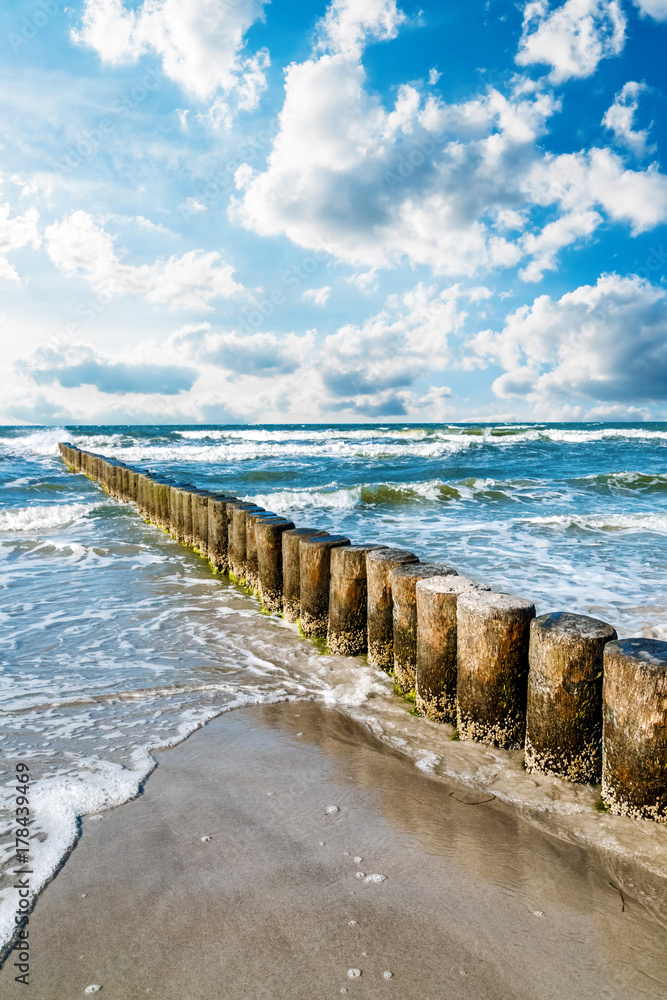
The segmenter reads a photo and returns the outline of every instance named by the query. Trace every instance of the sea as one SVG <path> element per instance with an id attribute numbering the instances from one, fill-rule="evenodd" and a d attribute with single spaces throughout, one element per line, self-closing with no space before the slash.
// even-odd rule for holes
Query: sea
<path id="1" fill-rule="evenodd" d="M 496 589 L 533 599 L 538 614 L 568 609 L 613 623 L 619 634 L 667 639 L 667 423 L 389 425 L 89 426 L 0 428 L 0 764 L 0 944 L 8 942 L 14 926 L 15 764 L 23 761 L 30 769 L 32 887 L 36 892 L 54 876 L 79 838 L 82 815 L 94 818 L 136 796 L 156 764 L 156 751 L 178 742 L 220 713 L 253 704 L 313 698 L 352 716 L 395 751 L 409 755 L 423 772 L 456 779 L 514 804 L 525 818 L 552 833 L 597 848 L 621 865 L 631 857 L 654 875 L 667 875 L 667 828 L 606 815 L 594 808 L 600 790 L 551 779 L 535 781 L 522 770 L 520 755 L 453 740 L 451 729 L 410 715 L 412 707 L 394 695 L 390 679 L 359 658 L 328 657 L 277 616 L 264 614 L 259 603 L 159 529 L 145 523 L 132 506 L 109 498 L 98 485 L 66 469 L 58 454 L 60 440 L 193 485 L 229 492 L 306 525 L 346 535 L 354 542 L 379 542 L 408 548 L 425 561 L 442 561 Z"/>

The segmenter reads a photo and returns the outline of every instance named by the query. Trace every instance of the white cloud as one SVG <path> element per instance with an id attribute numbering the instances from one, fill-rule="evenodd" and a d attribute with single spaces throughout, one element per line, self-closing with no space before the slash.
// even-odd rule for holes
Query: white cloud
<path id="1" fill-rule="evenodd" d="M 398 9 L 395 0 L 333 0 L 319 26 L 319 47 L 327 51 L 355 57 L 359 56 L 368 37 L 380 40 L 387 40 L 395 37 L 399 27 L 406 19 L 404 13 Z"/>
<path id="2" fill-rule="evenodd" d="M 16 282 L 21 281 L 15 266 L 9 262 L 8 255 L 13 251 L 27 246 L 38 247 L 41 241 L 38 225 L 39 215 L 35 208 L 28 209 L 24 214 L 11 216 L 11 205 L 7 203 L 0 203 L 0 279 Z"/>
<path id="3" fill-rule="evenodd" d="M 667 176 L 659 172 L 657 165 L 652 165 L 645 171 L 626 170 L 620 157 L 607 149 L 594 148 L 588 151 L 557 156 L 548 154 L 542 160 L 535 163 L 523 182 L 524 194 L 534 204 L 548 206 L 556 204 L 565 212 L 587 212 L 596 207 L 602 208 L 610 219 L 630 224 L 633 235 L 650 229 L 667 220 Z"/>
<path id="4" fill-rule="evenodd" d="M 196 361 L 207 366 L 214 365 L 243 377 L 273 378 L 293 373 L 305 363 L 315 343 L 314 333 L 310 332 L 302 335 L 260 332 L 248 335 L 233 331 L 226 333 L 215 333 L 207 323 L 183 328 L 170 337 L 167 346 L 168 351 L 174 351 L 183 358 Z"/>
<path id="5" fill-rule="evenodd" d="M 525 282 L 541 282 L 545 270 L 556 270 L 558 251 L 580 239 L 590 236 L 601 222 L 601 217 L 597 211 L 582 211 L 565 215 L 553 222 L 548 224 L 537 234 L 528 234 L 522 242 L 523 250 L 532 256 L 530 263 L 518 273 Z"/>
<path id="6" fill-rule="evenodd" d="M 648 147 L 649 129 L 638 130 L 634 129 L 634 120 L 639 104 L 639 95 L 649 89 L 646 84 L 629 80 L 615 96 L 614 102 L 606 112 L 601 123 L 615 134 L 616 141 L 627 147 L 640 157 L 655 150 L 655 146 Z"/>
<path id="7" fill-rule="evenodd" d="M 324 287 L 308 289 L 303 292 L 302 298 L 306 301 L 310 301 L 317 305 L 324 306 L 329 298 L 331 291 L 330 286 L 322 286 Z"/>
<path id="8" fill-rule="evenodd" d="M 96 50 L 104 61 L 109 63 L 136 62 L 144 53 L 153 52 L 161 57 L 163 73 L 201 101 L 220 91 L 234 97 L 234 108 L 253 109 L 265 84 L 264 70 L 268 63 L 268 53 L 264 52 L 246 58 L 243 52 L 245 34 L 254 23 L 262 18 L 266 0 L 186 0 L 149 0 L 126 6 L 124 0 L 86 0 L 80 28 L 72 33 L 73 40 Z"/>
<path id="9" fill-rule="evenodd" d="M 402 296 L 390 296 L 384 309 L 366 320 L 361 326 L 347 324 L 323 340 L 318 367 L 323 385 L 329 396 L 350 411 L 370 415 L 372 410 L 379 415 L 398 415 L 406 411 L 404 393 L 422 374 L 445 369 L 451 358 L 448 336 L 460 331 L 467 314 L 459 309 L 459 299 L 476 298 L 479 290 L 464 291 L 457 285 L 439 292 L 436 287 L 420 283 Z"/>
<path id="10" fill-rule="evenodd" d="M 66 389 L 94 386 L 99 392 L 112 395 L 141 394 L 177 395 L 192 388 L 197 376 L 195 370 L 179 365 L 154 363 L 155 351 L 150 352 L 154 358 L 136 356 L 131 358 L 126 354 L 121 358 L 100 352 L 90 344 L 75 342 L 63 337 L 42 344 L 15 363 L 15 369 L 39 385 L 48 385 L 55 383 Z"/>
<path id="11" fill-rule="evenodd" d="M 530 0 L 524 8 L 523 31 L 516 60 L 519 65 L 545 64 L 552 67 L 550 77 L 553 82 L 560 83 L 571 78 L 586 78 L 593 74 L 601 60 L 617 55 L 622 51 L 625 40 L 626 18 L 618 0 L 570 0 L 553 10 L 547 0 Z"/>
<path id="12" fill-rule="evenodd" d="M 625 405 L 638 402 L 663 401 L 667 399 L 667 292 L 636 276 L 624 277 L 609 273 L 600 277 L 595 285 L 584 285 L 556 300 L 545 294 L 509 315 L 501 332 L 483 331 L 468 345 L 483 362 L 495 361 L 506 370 L 494 383 L 494 393 L 503 398 L 519 396 L 541 404 L 573 397 L 587 397 L 605 404 Z"/>
<path id="13" fill-rule="evenodd" d="M 557 157 L 543 151 L 539 142 L 559 104 L 554 94 L 539 87 L 527 89 L 523 78 L 514 78 L 507 96 L 492 88 L 468 101 L 450 105 L 413 85 L 399 86 L 394 103 L 387 108 L 368 90 L 361 55 L 363 32 L 374 22 L 351 15 L 352 25 L 341 32 L 346 41 L 320 46 L 312 57 L 286 69 L 284 106 L 266 168 L 258 172 L 249 162 L 237 169 L 237 196 L 230 201 L 230 217 L 263 236 L 286 236 L 300 247 L 324 250 L 363 273 L 407 264 L 428 266 L 437 275 L 462 276 L 523 264 L 521 278 L 533 282 L 558 265 L 558 252 L 587 238 L 608 219 L 629 224 L 634 235 L 667 219 L 667 178 L 653 166 L 644 171 L 626 170 L 622 160 L 610 151 L 591 149 Z M 326 20 L 344 23 L 343 12 L 353 9 L 339 0 L 329 10 Z M 379 36 L 392 36 L 400 23 L 392 13 Z M 378 1 L 371 5 L 376 15 L 395 9 Z"/>
<path id="14" fill-rule="evenodd" d="M 638 7 L 642 15 L 652 17 L 656 20 L 661 21 L 667 20 L 667 0 L 634 0 L 635 5 Z"/>
<path id="15" fill-rule="evenodd" d="M 86 212 L 77 211 L 47 228 L 44 235 L 48 254 L 53 263 L 65 274 L 83 276 L 99 294 L 111 299 L 124 294 L 142 294 L 151 303 L 168 305 L 175 308 L 210 309 L 210 300 L 220 297 L 226 298 L 241 292 L 244 288 L 233 280 L 233 267 L 223 262 L 219 253 L 199 250 L 189 251 L 179 258 L 175 256 L 149 264 L 133 265 L 123 263 L 115 252 L 114 239 Z"/>

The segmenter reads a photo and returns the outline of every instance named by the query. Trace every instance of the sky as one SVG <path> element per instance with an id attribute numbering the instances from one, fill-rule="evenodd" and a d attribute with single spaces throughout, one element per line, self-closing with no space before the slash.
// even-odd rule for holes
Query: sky
<path id="1" fill-rule="evenodd" d="M 421 0 L 312 0 L 82 0 L 64 8 L 55 0 L 3 0 L 0 12 L 0 421 L 5 424 L 227 423 L 667 420 L 667 74 L 667 0 Z"/>

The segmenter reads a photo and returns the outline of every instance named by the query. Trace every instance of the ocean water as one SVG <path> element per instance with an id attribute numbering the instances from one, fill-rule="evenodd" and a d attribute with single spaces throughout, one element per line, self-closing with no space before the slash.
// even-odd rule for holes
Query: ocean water
<path id="1" fill-rule="evenodd" d="M 667 424 L 530 425 L 505 425 L 0 428 L 0 591 L 0 757 L 6 770 L 0 789 L 0 942 L 9 939 L 16 902 L 9 865 L 13 857 L 12 788 L 15 761 L 25 761 L 31 768 L 33 887 L 46 883 L 77 840 L 80 817 L 120 804 L 136 794 L 154 766 L 153 750 L 178 742 L 213 716 L 246 704 L 315 698 L 351 714 L 393 747 L 411 756 L 422 771 L 455 777 L 515 803 L 527 818 L 558 834 L 595 845 L 621 858 L 633 855 L 654 872 L 667 873 L 667 829 L 598 814 L 593 807 L 599 791 L 550 779 L 534 781 L 522 771 L 520 756 L 451 741 L 449 729 L 409 715 L 409 706 L 393 696 L 389 679 L 360 660 L 324 656 L 276 616 L 262 615 L 258 602 L 210 571 L 206 563 L 83 477 L 68 473 L 57 454 L 60 439 L 196 485 L 225 490 L 306 524 L 348 535 L 355 542 L 375 541 L 405 546 L 424 559 L 449 562 L 461 573 L 534 600 L 538 613 L 571 609 L 610 621 L 620 634 L 667 638 Z"/>

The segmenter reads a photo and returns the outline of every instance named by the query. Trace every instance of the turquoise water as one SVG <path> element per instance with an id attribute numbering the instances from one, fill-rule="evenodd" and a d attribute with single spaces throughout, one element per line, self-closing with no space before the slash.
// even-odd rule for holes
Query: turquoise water
<path id="1" fill-rule="evenodd" d="M 77 817 L 128 799 L 153 767 L 151 748 L 176 742 L 213 715 L 243 704 L 312 696 L 374 719 L 389 696 L 386 680 L 367 669 L 329 662 L 278 619 L 261 615 L 257 603 L 210 573 L 205 563 L 82 477 L 67 472 L 57 455 L 60 439 L 193 484 L 225 490 L 306 524 L 346 534 L 354 541 L 381 541 L 411 548 L 424 560 L 444 560 L 464 574 L 535 600 L 538 612 L 573 610 L 596 615 L 614 624 L 620 634 L 667 638 L 667 424 L 565 425 L 202 427 L 122 427 L 0 428 L 0 551 L 1 595 L 0 751 L 5 761 L 28 760 L 35 778 L 38 882 L 49 876 L 77 837 Z M 0 934 L 7 931 L 12 894 L 0 885 Z"/>

